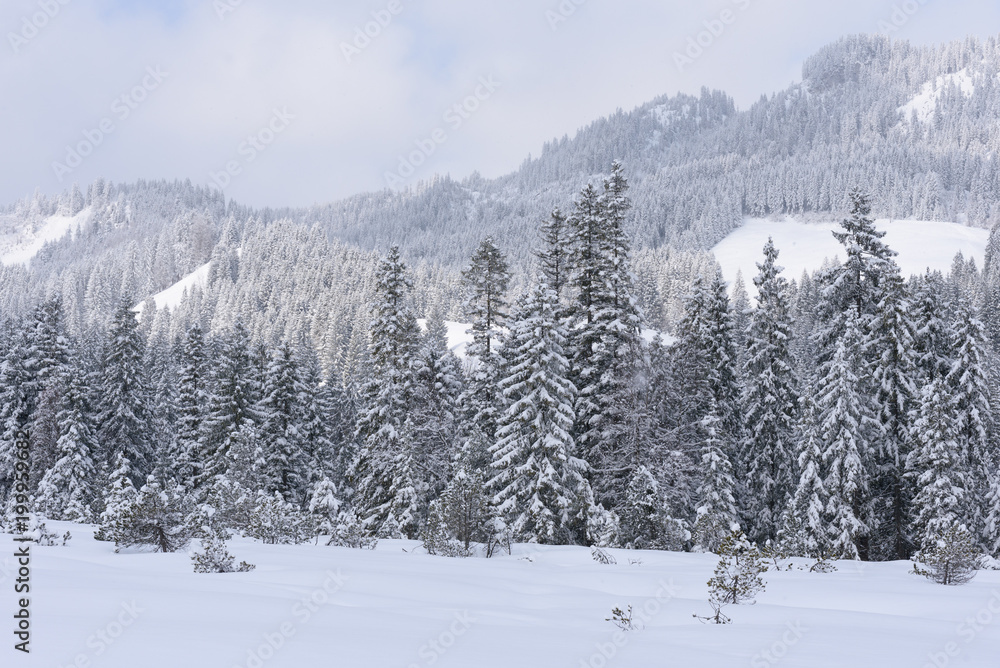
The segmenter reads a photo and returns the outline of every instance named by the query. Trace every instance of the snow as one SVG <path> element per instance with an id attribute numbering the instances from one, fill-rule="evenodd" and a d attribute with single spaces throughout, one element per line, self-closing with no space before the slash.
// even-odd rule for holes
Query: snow
<path id="1" fill-rule="evenodd" d="M 201 266 L 171 286 L 149 298 L 153 300 L 158 308 L 173 309 L 180 305 L 185 295 L 191 293 L 194 288 L 204 289 L 207 285 L 211 262 Z M 143 304 L 136 305 L 133 310 L 141 311 Z"/>
<path id="2" fill-rule="evenodd" d="M 413 541 L 382 541 L 374 552 L 312 545 L 268 546 L 237 538 L 228 547 L 237 559 L 257 564 L 250 574 L 194 575 L 188 554 L 113 553 L 113 545 L 92 541 L 88 527 L 50 521 L 49 529 L 74 533 L 67 547 L 31 547 L 31 653 L 17 665 L 55 667 L 83 665 L 117 668 L 237 667 L 278 668 L 326 665 L 373 668 L 509 668 L 513 666 L 728 668 L 746 666 L 917 668 L 936 665 L 995 666 L 1000 652 L 1000 572 L 983 571 L 969 585 L 946 588 L 909 573 L 909 562 L 867 564 L 840 562 L 836 573 L 769 572 L 756 604 L 726 607 L 733 624 L 722 626 L 699 623 L 691 614 L 709 614 L 706 583 L 717 561 L 712 555 L 609 550 L 618 564 L 598 564 L 586 548 L 519 545 L 512 556 L 458 560 L 424 555 Z M 11 634 L 15 602 L 13 556 L 0 557 L 4 618 Z M 613 608 L 630 606 L 645 618 L 641 630 L 621 633 L 607 620 Z M 16 547 L 10 535 L 0 535 L 0 553 L 12 556 Z"/>
<path id="3" fill-rule="evenodd" d="M 25 229 L 8 235 L 0 241 L 0 263 L 6 266 L 21 264 L 26 265 L 33 259 L 46 243 L 57 241 L 61 239 L 66 235 L 77 230 L 88 221 L 91 213 L 91 207 L 87 207 L 74 216 L 55 215 L 44 219 L 37 229 Z"/>
<path id="4" fill-rule="evenodd" d="M 447 332 L 447 346 L 458 358 L 463 360 L 467 359 L 466 348 L 474 339 L 469 331 L 472 324 L 449 321 L 445 321 Z M 645 341 L 652 342 L 659 334 L 665 345 L 671 345 L 676 342 L 675 338 L 650 329 L 644 329 L 641 334 Z M 418 319 L 417 323 L 422 332 L 427 330 L 427 319 Z"/>
<path id="5" fill-rule="evenodd" d="M 921 91 L 909 102 L 897 109 L 903 116 L 903 120 L 908 123 L 915 112 L 919 121 L 924 123 L 931 119 L 937 107 L 938 102 L 945 93 L 952 85 L 957 86 L 961 93 L 969 98 L 973 95 L 975 88 L 974 81 L 966 68 L 957 72 L 940 76 L 933 81 L 929 81 L 922 86 Z"/>
<path id="6" fill-rule="evenodd" d="M 756 263 L 763 261 L 763 247 L 770 235 L 779 251 L 778 264 L 785 267 L 784 276 L 790 280 L 800 278 L 804 270 L 815 271 L 821 267 L 825 259 L 844 258 L 843 248 L 831 234 L 841 229 L 839 222 L 804 223 L 788 217 L 783 220 L 749 219 L 712 249 L 728 282 L 735 280 L 737 270 L 741 271 L 749 294 L 753 297 L 757 291 L 751 280 L 757 273 Z M 967 227 L 955 223 L 907 220 L 877 220 L 876 227 L 887 232 L 884 241 L 899 254 L 896 260 L 904 277 L 923 273 L 928 268 L 948 273 L 956 253 L 962 252 L 966 259 L 974 258 L 978 267 L 982 268 L 989 234 L 988 230 Z"/>
<path id="7" fill-rule="evenodd" d="M 472 324 L 449 321 L 445 321 L 447 343 L 448 349 L 461 359 L 466 359 L 465 348 L 473 341 L 473 337 L 469 331 Z M 426 319 L 418 319 L 417 323 L 422 332 L 427 330 L 427 323 Z"/>

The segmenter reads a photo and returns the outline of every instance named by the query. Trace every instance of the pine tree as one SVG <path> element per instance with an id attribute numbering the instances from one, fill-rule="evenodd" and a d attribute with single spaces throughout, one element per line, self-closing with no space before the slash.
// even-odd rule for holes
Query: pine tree
<path id="1" fill-rule="evenodd" d="M 627 485 L 633 473 L 648 457 L 648 444 L 641 436 L 644 430 L 636 428 L 636 419 L 643 415 L 641 379 L 645 352 L 640 335 L 643 319 L 634 296 L 630 241 L 624 224 L 631 204 L 627 196 L 628 186 L 621 163 L 615 162 L 600 194 L 590 185 L 582 191 L 569 221 L 573 254 L 573 286 L 576 292 L 571 329 L 571 379 L 577 389 L 575 434 L 583 457 L 590 465 L 594 494 L 605 508 L 615 509 L 623 503 Z"/>
<path id="2" fill-rule="evenodd" d="M 506 258 L 491 238 L 485 238 L 473 256 L 470 265 L 463 273 L 463 288 L 465 293 L 464 314 L 471 322 L 472 342 L 466 347 L 466 354 L 477 362 L 471 372 L 462 401 L 472 433 L 467 437 L 485 446 L 495 439 L 500 401 L 496 394 L 502 368 L 498 350 L 509 315 L 506 294 L 510 281 L 509 267 Z"/>
<path id="3" fill-rule="evenodd" d="M 130 547 L 138 545 L 151 546 L 158 552 L 174 552 L 187 546 L 191 537 L 191 530 L 187 521 L 190 510 L 184 498 L 183 489 L 174 485 L 163 485 L 155 475 L 150 475 L 132 503 L 127 509 L 115 529 L 114 538 L 117 548 Z"/>
<path id="4" fill-rule="evenodd" d="M 848 313 L 845 328 L 832 359 L 822 366 L 816 385 L 816 402 L 819 413 L 819 437 L 828 474 L 823 484 L 829 496 L 827 511 L 832 527 L 831 545 L 834 555 L 844 559 L 867 558 L 867 538 L 870 532 L 866 464 L 868 456 L 865 446 L 869 441 L 873 420 L 858 389 L 859 380 L 855 370 L 860 368 L 860 334 L 856 315 L 852 307 Z"/>
<path id="5" fill-rule="evenodd" d="M 565 215 L 558 208 L 553 210 L 549 219 L 541 224 L 541 234 L 542 248 L 536 252 L 546 284 L 562 299 L 564 295 L 571 276 L 571 268 L 572 256 L 569 244 L 570 229 Z"/>
<path id="6" fill-rule="evenodd" d="M 829 497 L 824 481 L 826 474 L 817 409 L 810 393 L 806 393 L 804 415 L 800 423 L 797 459 L 798 480 L 795 492 L 783 517 L 782 528 L 778 538 L 779 544 L 790 554 L 808 557 L 819 557 L 827 554 L 830 550 L 832 531 L 827 515 Z"/>
<path id="7" fill-rule="evenodd" d="M 994 448 L 993 391 L 989 377 L 987 345 L 985 330 L 968 303 L 960 300 L 957 310 L 957 319 L 952 329 L 953 364 L 945 380 L 946 393 L 950 395 L 955 411 L 955 427 L 960 456 L 957 466 L 966 472 L 969 496 L 963 515 L 970 531 L 985 547 L 990 540 L 985 528 L 988 509 L 977 500 L 986 498 L 990 490 L 991 473 L 997 471 L 998 455 Z"/>
<path id="8" fill-rule="evenodd" d="M 873 495 L 876 504 L 877 532 L 873 537 L 873 549 L 879 557 L 892 559 L 907 559 L 912 548 L 912 540 L 907 532 L 908 514 L 912 490 L 905 477 L 905 463 L 911 448 L 909 412 L 915 399 L 917 366 L 914 327 L 910 315 L 910 307 L 902 280 L 897 272 L 887 274 L 867 345 L 878 353 L 871 366 L 878 425 L 877 447 L 873 448 L 874 468 L 872 479 Z"/>
<path id="9" fill-rule="evenodd" d="M 138 494 L 133 484 L 134 470 L 124 453 L 118 453 L 115 460 L 115 469 L 109 477 L 109 488 L 103 500 L 104 509 L 101 515 L 99 528 L 95 533 L 95 539 L 103 541 L 115 541 L 119 531 L 125 526 L 129 512 L 133 505 Z"/>
<path id="10" fill-rule="evenodd" d="M 153 467 L 153 453 L 147 435 L 149 415 L 147 401 L 147 388 L 143 365 L 143 343 L 135 313 L 131 310 L 134 300 L 125 296 L 119 303 L 108 337 L 104 360 L 99 435 L 110 462 L 121 453 L 132 463 L 136 475 L 142 476 Z"/>
<path id="11" fill-rule="evenodd" d="M 262 475 L 264 480 L 264 490 L 269 494 L 279 492 L 285 501 L 299 505 L 306 501 L 310 461 L 304 449 L 304 429 L 302 407 L 299 402 L 305 391 L 291 346 L 284 341 L 272 355 L 265 374 L 262 400 L 257 410 L 262 422 L 258 433 L 263 451 Z"/>
<path id="12" fill-rule="evenodd" d="M 45 475 L 40 483 L 35 503 L 37 510 L 49 519 L 88 523 L 93 517 L 91 503 L 95 496 L 94 484 L 97 470 L 93 460 L 93 454 L 96 448 L 96 440 L 90 419 L 90 409 L 81 371 L 77 368 L 67 379 L 68 384 L 58 418 L 59 428 L 59 438 L 57 446 L 60 457 L 56 463 Z"/>
<path id="13" fill-rule="evenodd" d="M 912 533 L 919 547 L 924 550 L 932 547 L 943 532 L 968 522 L 965 514 L 968 490 L 965 463 L 958 445 L 955 399 L 949 395 L 945 381 L 938 379 L 925 386 L 921 394 L 918 412 L 912 424 L 914 447 L 907 462 L 907 469 L 917 491 L 913 501 Z"/>
<path id="14" fill-rule="evenodd" d="M 200 324 L 196 323 L 188 330 L 181 353 L 181 369 L 178 377 L 177 390 L 176 431 L 170 450 L 173 461 L 169 464 L 177 480 L 189 491 L 194 489 L 197 481 L 203 479 L 206 462 L 200 460 L 203 455 L 202 440 L 205 434 L 204 424 L 209 404 L 209 367 L 203 333 Z"/>
<path id="15" fill-rule="evenodd" d="M 746 429 L 741 456 L 746 482 L 747 514 L 751 536 L 762 543 L 775 538 L 780 525 L 780 517 L 788 503 L 794 487 L 794 430 L 797 414 L 797 385 L 790 349 L 791 327 L 786 281 L 779 275 L 783 268 L 776 265 L 778 253 L 770 238 L 764 248 L 764 263 L 758 264 L 759 274 L 753 281 L 758 290 L 758 305 L 752 313 L 747 333 L 747 351 L 744 372 L 745 381 L 742 404 Z"/>
<path id="16" fill-rule="evenodd" d="M 247 445 L 251 439 L 255 440 L 256 424 L 260 420 L 254 408 L 256 391 L 249 353 L 249 335 L 242 325 L 238 324 L 217 343 L 218 359 L 214 367 L 207 408 L 207 417 L 203 420 L 198 452 L 190 458 L 201 466 L 194 478 L 196 498 L 200 498 L 207 494 L 216 478 L 226 475 L 234 461 L 233 450 Z"/>
<path id="17" fill-rule="evenodd" d="M 736 486 L 731 462 L 726 454 L 730 449 L 724 444 L 725 432 L 722 426 L 722 420 L 714 410 L 710 410 L 702 421 L 702 428 L 704 435 L 701 458 L 702 468 L 702 479 L 697 491 L 699 502 L 693 530 L 693 538 L 696 548 L 707 551 L 716 551 L 725 538 L 739 527 L 737 507 L 733 491 Z"/>
<path id="18" fill-rule="evenodd" d="M 1000 560 L 1000 473 L 993 473 L 989 490 L 986 496 L 986 519 L 983 534 L 986 552 L 996 559 Z"/>
<path id="19" fill-rule="evenodd" d="M 412 285 L 396 246 L 380 264 L 370 333 L 372 369 L 371 379 L 364 389 L 366 408 L 359 414 L 356 434 L 361 445 L 349 471 L 349 477 L 355 490 L 356 511 L 371 534 L 389 534 L 394 538 L 399 537 L 393 527 L 398 527 L 406 536 L 415 537 L 419 526 L 421 510 L 417 507 L 420 491 L 409 434 L 412 425 L 408 420 L 414 401 L 415 381 L 413 369 L 419 338 L 416 320 L 407 301 Z"/>
<path id="20" fill-rule="evenodd" d="M 507 407 L 499 421 L 496 444 L 492 448 L 495 476 L 489 484 L 496 492 L 499 512 L 511 519 L 508 523 L 517 535 L 528 541 L 547 543 L 567 543 L 588 538 L 573 534 L 571 525 L 589 512 L 589 486 L 583 475 L 587 466 L 575 456 L 575 444 L 572 436 L 574 387 L 568 379 L 568 363 L 563 350 L 567 336 L 565 326 L 557 318 L 557 297 L 546 285 L 539 285 L 525 300 L 514 321 L 511 334 L 506 344 L 509 374 L 500 385 Z"/>

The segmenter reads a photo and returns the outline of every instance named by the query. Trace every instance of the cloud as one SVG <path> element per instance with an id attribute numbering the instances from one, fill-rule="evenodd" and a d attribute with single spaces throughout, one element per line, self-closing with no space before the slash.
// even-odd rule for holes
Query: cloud
<path id="1" fill-rule="evenodd" d="M 511 171 L 546 141 L 568 133 L 618 108 L 628 109 L 666 92 L 697 92 L 703 85 L 728 91 L 743 107 L 797 79 L 802 60 L 822 45 L 848 33 L 876 32 L 903 2 L 802 3 L 789 0 L 720 0 L 702 3 L 643 0 L 510 0 L 504 3 L 465 3 L 451 0 L 371 0 L 360 4 L 297 0 L 276 3 L 260 0 L 19 0 L 2 3 L 0 22 L 5 38 L 0 47 L 0 147 L 0 201 L 10 201 L 39 188 L 51 194 L 102 175 L 118 182 L 144 178 L 187 178 L 206 185 L 233 160 L 241 167 L 226 188 L 227 196 L 256 205 L 307 205 L 386 186 L 386 176 L 439 129 L 447 134 L 411 176 L 411 182 L 447 172 L 459 178 L 477 170 L 489 177 Z M 893 36 L 922 43 L 958 39 L 1000 18 L 993 2 L 926 0 Z M 480 78 L 491 76 L 502 85 L 454 128 L 444 114 L 474 95 Z M 706 30 L 715 30 L 710 46 L 691 64 L 679 70 L 673 57 Z M 285 110 L 294 117 L 280 134 L 263 144 L 274 110 Z M 129 94 L 141 88 L 149 66 L 169 74 L 136 102 Z M 71 171 L 54 172 L 53 163 L 66 164 L 75 148 L 89 144 L 95 144 Z M 114 127 L 95 143 L 102 121 Z M 123 95 L 130 114 L 121 118 Z"/>

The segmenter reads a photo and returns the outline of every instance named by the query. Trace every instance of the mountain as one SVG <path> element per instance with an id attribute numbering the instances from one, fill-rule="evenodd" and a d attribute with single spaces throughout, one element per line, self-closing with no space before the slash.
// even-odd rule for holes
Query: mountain
<path id="1" fill-rule="evenodd" d="M 825 47 L 804 63 L 801 81 L 740 111 L 724 92 L 704 90 L 700 95 L 662 96 L 629 112 L 620 111 L 547 145 L 513 173 L 491 180 L 474 174 L 460 181 L 444 176 L 406 190 L 368 193 L 308 209 L 253 209 L 225 199 L 220 192 L 186 182 L 97 183 L 50 198 L 39 193 L 0 210 L 0 309 L 16 317 L 49 294 L 62 294 L 73 331 L 104 325 L 120 295 L 132 294 L 138 302 L 163 291 L 202 267 L 205 275 L 192 282 L 188 306 L 161 317 L 158 326 L 177 333 L 194 317 L 217 329 L 241 318 L 264 337 L 307 337 L 324 350 L 327 362 L 345 353 L 366 323 L 373 256 L 397 242 L 415 272 L 418 313 L 434 305 L 458 321 L 459 271 L 484 234 L 500 239 L 516 271 L 515 287 L 523 285 L 530 270 L 537 225 L 555 207 L 569 208 L 582 185 L 600 177 L 616 158 L 624 162 L 631 184 L 632 220 L 641 301 L 654 326 L 668 330 L 692 275 L 712 269 L 711 249 L 748 219 L 793 215 L 798 220 L 836 220 L 846 208 L 846 191 L 859 184 L 872 192 L 878 217 L 953 222 L 986 230 L 1000 219 L 1000 176 L 995 158 L 1000 137 L 1000 47 L 996 39 L 920 47 L 882 37 L 854 36 Z"/>

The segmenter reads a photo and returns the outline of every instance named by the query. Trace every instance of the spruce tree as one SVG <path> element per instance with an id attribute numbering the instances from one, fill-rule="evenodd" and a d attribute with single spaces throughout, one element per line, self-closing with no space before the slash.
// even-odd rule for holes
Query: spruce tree
<path id="1" fill-rule="evenodd" d="M 99 436 L 109 462 L 114 460 L 121 453 L 132 463 L 136 475 L 142 479 L 153 467 L 153 451 L 147 435 L 150 414 L 147 399 L 147 387 L 143 364 L 144 343 L 138 328 L 138 321 L 132 309 L 133 299 L 126 297 L 119 302 L 106 343 L 103 368 L 103 385 L 100 400 L 100 417 Z"/>
<path id="2" fill-rule="evenodd" d="M 310 462 L 304 447 L 305 428 L 300 400 L 305 395 L 305 387 L 301 380 L 296 358 L 289 344 L 285 341 L 274 351 L 265 374 L 262 399 L 256 411 L 262 420 L 258 434 L 263 452 L 263 462 L 262 473 L 265 491 L 269 494 L 278 492 L 286 502 L 301 505 L 306 501 Z"/>
<path id="3" fill-rule="evenodd" d="M 784 515 L 778 541 L 781 548 L 793 555 L 809 557 L 819 557 L 828 554 L 831 545 L 832 531 L 827 514 L 829 495 L 825 486 L 826 471 L 822 445 L 818 411 L 810 391 L 805 394 L 805 406 L 799 428 L 799 437 L 797 459 L 798 483 Z"/>
<path id="4" fill-rule="evenodd" d="M 754 280 L 758 293 L 758 303 L 752 314 L 746 337 L 747 349 L 744 371 L 743 413 L 746 428 L 741 457 L 746 483 L 746 507 L 750 536 L 761 543 L 776 537 L 782 514 L 794 489 L 794 431 L 797 415 L 797 384 L 790 350 L 791 328 L 786 281 L 779 275 L 782 268 L 776 265 L 778 252 L 770 238 L 764 248 L 764 262 L 758 265 L 759 273 Z"/>
<path id="5" fill-rule="evenodd" d="M 364 390 L 365 408 L 359 413 L 356 432 L 360 447 L 349 471 L 349 478 L 355 490 L 355 510 L 371 534 L 380 534 L 395 538 L 397 530 L 410 537 L 417 536 L 421 510 L 417 507 L 419 490 L 409 431 L 412 425 L 409 420 L 415 390 L 414 361 L 418 349 L 419 333 L 408 295 L 412 285 L 397 247 L 393 247 L 379 266 L 370 335 L 371 377 Z"/>
<path id="6" fill-rule="evenodd" d="M 592 497 L 585 477 L 586 465 L 575 455 L 575 444 L 572 436 L 574 387 L 568 378 L 568 362 L 564 352 L 567 336 L 565 325 L 558 320 L 557 295 L 543 284 L 535 288 L 526 298 L 514 321 L 511 334 L 506 344 L 509 370 L 500 387 L 507 406 L 499 421 L 496 444 L 492 447 L 494 475 L 490 485 L 496 492 L 498 511 L 509 518 L 509 524 L 517 536 L 527 541 L 547 543 L 565 543 L 589 540 L 574 525 L 586 527 Z"/>
<path id="7" fill-rule="evenodd" d="M 736 485 L 732 464 L 726 453 L 731 450 L 724 442 L 725 434 L 721 419 L 715 410 L 711 409 L 702 421 L 703 441 L 701 453 L 702 475 L 697 494 L 699 500 L 693 531 L 693 540 L 697 549 L 716 552 L 724 539 L 739 528 L 738 515 L 734 493 Z"/>
<path id="8" fill-rule="evenodd" d="M 200 459 L 205 454 L 201 443 L 205 434 L 204 425 L 209 403 L 209 367 L 203 332 L 199 324 L 195 323 L 187 332 L 181 351 L 181 366 L 177 384 L 177 401 L 175 434 L 169 451 L 173 460 L 169 464 L 178 482 L 191 492 L 195 487 L 195 481 L 203 478 L 203 471 L 206 463 Z"/>
<path id="9" fill-rule="evenodd" d="M 868 479 L 866 475 L 868 454 L 866 444 L 870 442 L 873 424 L 873 419 L 859 390 L 859 379 L 856 370 L 860 368 L 860 334 L 856 312 L 851 308 L 833 357 L 821 367 L 816 386 L 816 401 L 818 413 L 819 435 L 827 476 L 823 484 L 829 496 L 827 510 L 831 525 L 831 548 L 835 556 L 845 559 L 867 559 L 868 537 L 870 533 L 870 517 Z"/>
<path id="10" fill-rule="evenodd" d="M 959 525 L 967 525 L 968 479 L 957 435 L 955 398 L 949 395 L 946 382 L 938 378 L 923 388 L 913 426 L 914 448 L 907 461 L 907 469 L 917 491 L 913 501 L 912 535 L 920 549 L 930 549 L 944 532 Z"/>

